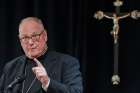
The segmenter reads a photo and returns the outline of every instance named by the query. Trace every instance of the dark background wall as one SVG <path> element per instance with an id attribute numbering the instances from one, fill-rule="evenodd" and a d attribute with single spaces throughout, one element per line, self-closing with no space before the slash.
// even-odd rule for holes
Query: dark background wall
<path id="1" fill-rule="evenodd" d="M 112 36 L 109 34 L 112 29 L 112 20 L 104 19 L 99 21 L 93 18 L 93 14 L 98 10 L 108 11 L 109 12 L 113 12 L 114 10 L 112 3 L 115 0 L 0 0 L 0 60 L 0 74 L 2 71 L 2 69 L 5 64 L 12 59 L 23 54 L 17 35 L 18 35 L 18 25 L 21 19 L 25 17 L 31 16 L 35 16 L 41 18 L 45 26 L 48 30 L 48 36 L 49 40 L 48 44 L 50 49 L 69 54 L 78 58 L 81 66 L 81 70 L 83 77 L 84 89 L 84 93 L 139 93 L 140 91 L 139 85 L 140 81 L 140 58 L 139 60 L 140 45 L 139 41 L 140 39 L 139 34 L 140 36 L 140 19 L 136 20 L 129 18 L 120 21 L 120 35 L 119 33 L 120 38 L 119 43 L 120 41 L 119 54 L 119 74 L 121 78 L 121 82 L 119 86 L 114 87 L 111 83 L 111 78 L 113 70 L 113 51 Z M 122 12 L 129 12 L 135 9 L 140 10 L 140 0 L 124 0 L 124 4 L 122 7 Z"/>

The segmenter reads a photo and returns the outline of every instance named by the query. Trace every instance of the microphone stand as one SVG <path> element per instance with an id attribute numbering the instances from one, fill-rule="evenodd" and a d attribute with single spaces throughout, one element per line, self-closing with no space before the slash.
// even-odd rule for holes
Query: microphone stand
<path id="1" fill-rule="evenodd" d="M 14 79 L 15 80 L 11 82 L 6 88 L 5 92 L 3 93 L 12 93 L 13 87 L 17 84 L 23 82 L 25 80 L 25 76 L 23 75 L 24 76 L 19 76 Z"/>

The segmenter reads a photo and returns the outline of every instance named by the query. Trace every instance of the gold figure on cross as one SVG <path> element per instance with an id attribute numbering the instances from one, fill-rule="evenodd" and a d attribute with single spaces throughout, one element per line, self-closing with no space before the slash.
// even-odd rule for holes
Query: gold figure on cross
<path id="1" fill-rule="evenodd" d="M 101 19 L 104 17 L 108 19 L 112 19 L 113 21 L 113 28 L 111 32 L 112 36 L 113 34 L 114 39 L 114 43 L 117 43 L 119 30 L 119 20 L 122 19 L 129 17 L 131 13 L 128 13 L 122 16 L 117 16 L 117 14 L 115 13 L 113 13 L 113 16 L 109 16 L 105 14 L 101 11 L 99 11 L 93 16 L 96 18 L 100 20 Z"/>

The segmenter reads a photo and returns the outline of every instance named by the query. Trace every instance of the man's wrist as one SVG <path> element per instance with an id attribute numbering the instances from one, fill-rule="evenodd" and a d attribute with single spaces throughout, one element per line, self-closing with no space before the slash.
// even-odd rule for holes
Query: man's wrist
<path id="1" fill-rule="evenodd" d="M 46 92 L 48 88 L 50 83 L 50 78 L 48 78 L 48 80 L 47 84 L 45 84 L 43 85 L 42 83 L 42 87 Z"/>

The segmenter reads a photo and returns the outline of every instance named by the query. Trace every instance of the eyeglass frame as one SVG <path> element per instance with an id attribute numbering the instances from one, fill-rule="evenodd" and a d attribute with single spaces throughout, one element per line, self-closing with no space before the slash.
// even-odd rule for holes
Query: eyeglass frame
<path id="1" fill-rule="evenodd" d="M 24 43 L 28 43 L 30 39 L 34 42 L 39 40 L 41 35 L 42 35 L 44 31 L 43 29 L 40 33 L 31 35 L 32 36 L 25 36 L 21 37 L 19 36 L 20 41 Z M 33 40 L 33 38 L 34 38 L 34 39 Z"/>

